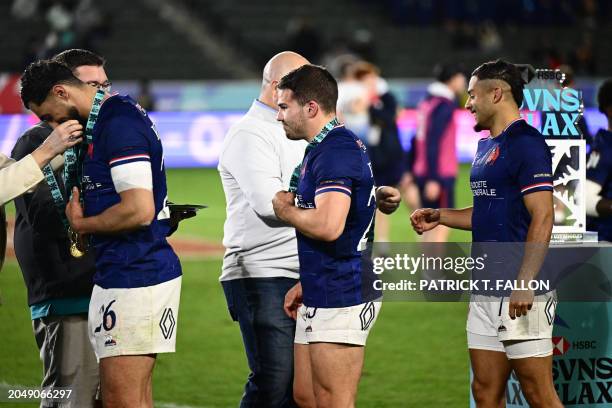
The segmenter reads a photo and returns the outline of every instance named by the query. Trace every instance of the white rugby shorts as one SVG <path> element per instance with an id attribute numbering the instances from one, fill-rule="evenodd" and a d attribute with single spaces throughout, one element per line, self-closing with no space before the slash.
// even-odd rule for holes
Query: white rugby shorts
<path id="1" fill-rule="evenodd" d="M 374 301 L 352 306 L 340 308 L 318 308 L 302 306 L 298 309 L 294 344 L 307 344 L 317 342 L 347 344 L 365 346 L 367 338 L 376 321 L 382 305 L 382 301 Z"/>
<path id="2" fill-rule="evenodd" d="M 470 302 L 467 322 L 468 348 L 505 352 L 509 358 L 519 358 L 547 356 L 552 354 L 552 335 L 557 301 L 556 292 L 552 291 L 535 297 L 532 309 L 524 316 L 516 317 L 513 321 L 509 316 L 509 298 L 478 295 L 474 295 Z"/>
<path id="3" fill-rule="evenodd" d="M 142 355 L 160 353 L 170 353 L 175 351 L 176 337 L 182 276 L 153 286 L 134 288 L 114 288 L 104 289 L 96 285 L 94 286 L 90 302 L 88 319 L 89 337 L 98 360 L 107 357 L 126 355 Z"/>

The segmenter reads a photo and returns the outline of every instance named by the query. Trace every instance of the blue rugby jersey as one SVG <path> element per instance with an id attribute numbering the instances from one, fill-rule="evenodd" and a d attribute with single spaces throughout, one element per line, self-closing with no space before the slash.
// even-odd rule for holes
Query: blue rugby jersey
<path id="1" fill-rule="evenodd" d="M 510 124 L 500 135 L 494 138 L 489 137 L 480 140 L 471 170 L 470 183 L 473 196 L 472 229 L 472 256 L 484 256 L 486 268 L 481 271 L 474 269 L 471 278 L 510 281 L 517 279 L 524 254 L 524 247 L 531 219 L 523 200 L 524 196 L 533 192 L 553 190 L 552 155 L 541 133 L 523 120 L 519 119 Z M 481 287 L 472 293 L 493 296 L 509 296 L 512 291 L 499 289 L 486 291 Z M 547 277 L 547 272 L 539 271 L 538 280 Z M 536 295 L 544 292 L 536 290 Z M 507 243 L 505 244 L 486 244 L 488 243 Z"/>
<path id="2" fill-rule="evenodd" d="M 84 209 L 86 217 L 98 215 L 114 205 L 120 202 L 120 196 L 115 189 L 111 175 L 111 168 L 139 161 L 151 163 L 153 193 L 155 206 L 155 217 L 150 225 L 137 230 L 115 235 L 95 234 L 91 236 L 91 244 L 96 254 L 96 272 L 94 278 L 94 283 L 104 288 L 128 288 L 152 286 L 175 278 L 181 275 L 181 267 L 177 256 L 167 242 L 166 237 L 170 229 L 167 204 L 167 190 L 162 145 L 154 126 L 144 110 L 128 96 L 115 95 L 106 100 L 101 107 L 98 119 L 93 130 L 93 142 L 90 146 L 83 164 L 83 187 Z"/>
<path id="3" fill-rule="evenodd" d="M 351 197 L 351 202 L 344 230 L 336 241 L 328 242 L 311 239 L 297 231 L 298 250 L 300 265 L 300 280 L 302 284 L 304 305 L 311 307 L 335 308 L 352 306 L 379 298 L 381 293 L 373 290 L 369 277 L 370 272 L 361 257 L 368 241 L 372 239 L 373 223 L 376 205 L 374 179 L 369 158 L 364 145 L 354 134 L 342 126 L 338 126 L 329 132 L 323 141 L 307 154 L 304 159 L 296 195 L 298 206 L 302 208 L 315 208 L 315 196 L 333 191 L 343 193 Z"/>
<path id="4" fill-rule="evenodd" d="M 612 199 L 612 132 L 602 129 L 596 135 L 593 140 L 592 150 L 588 161 L 586 174 L 587 178 L 602 186 L 600 194 L 603 198 Z M 590 219 L 593 223 L 598 233 L 598 239 L 601 241 L 612 241 L 612 217 L 594 217 Z"/>
<path id="5" fill-rule="evenodd" d="M 472 231 L 473 242 L 525 242 L 531 218 L 523 202 L 523 197 L 533 192 L 553 190 L 552 156 L 549 148 L 540 132 L 521 119 L 512 123 L 496 138 L 487 137 L 479 141 L 476 155 L 472 164 L 470 183 L 473 196 Z"/>

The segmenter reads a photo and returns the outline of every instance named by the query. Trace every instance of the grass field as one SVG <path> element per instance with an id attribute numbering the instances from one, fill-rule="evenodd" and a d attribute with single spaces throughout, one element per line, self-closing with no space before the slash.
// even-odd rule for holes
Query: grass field
<path id="1" fill-rule="evenodd" d="M 467 305 L 463 303 L 386 302 L 368 341 L 365 366 L 359 392 L 358 407 L 468 407 L 468 361 L 464 328 Z M 215 407 L 224 408 L 237 406 L 248 371 L 238 327 L 229 319 L 222 290 L 218 282 L 221 259 L 183 260 L 184 273 L 176 355 L 160 355 L 155 372 L 154 387 L 156 407 Z M 8 260 L 0 274 L 1 305 L 0 310 L 0 386 L 15 385 L 37 386 L 40 381 L 41 365 L 32 333 L 23 281 L 16 260 Z M 184 222 L 178 233 L 182 237 L 220 242 L 225 215 L 223 191 L 216 171 L 208 169 L 168 170 L 169 195 L 172 201 L 180 203 L 204 203 L 210 206 L 195 218 Z M 414 236 L 409 227 L 407 210 L 401 207 L 392 217 L 391 241 L 400 242 L 414 241 Z M 470 204 L 467 177 L 467 167 L 462 167 L 457 190 L 457 206 Z M 452 232 L 451 241 L 469 241 L 469 235 L 464 232 Z M 13 406 L 24 408 L 37 405 L 20 403 Z M 0 408 L 12 406 L 0 401 Z"/>

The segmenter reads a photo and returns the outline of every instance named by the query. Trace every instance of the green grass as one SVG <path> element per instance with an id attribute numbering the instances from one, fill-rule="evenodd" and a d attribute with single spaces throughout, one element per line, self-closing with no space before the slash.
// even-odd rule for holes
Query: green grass
<path id="1" fill-rule="evenodd" d="M 359 392 L 358 407 L 467 407 L 469 382 L 465 334 L 466 303 L 453 303 L 386 302 L 368 341 L 365 366 Z M 222 261 L 218 259 L 202 261 L 183 261 L 184 273 L 176 355 L 160 355 L 155 372 L 155 401 L 186 405 L 224 408 L 237 406 L 248 371 L 238 326 L 230 320 L 218 278 Z M 35 386 L 40 382 L 41 366 L 32 332 L 24 285 L 17 263 L 9 259 L 0 275 L 1 304 L 0 309 L 0 383 Z M 168 170 L 169 197 L 177 203 L 202 203 L 210 206 L 193 219 L 184 221 L 178 234 L 187 237 L 201 237 L 215 241 L 220 241 L 225 213 L 225 204 L 219 178 L 215 170 Z M 407 209 L 400 209 L 392 217 L 391 240 L 399 242 L 414 241 L 414 236 L 409 226 Z M 470 205 L 466 166 L 462 167 L 457 200 L 459 206 Z M 469 241 L 469 234 L 460 233 L 450 236 L 454 241 Z M 16 407 L 33 407 L 37 405 L 20 403 Z M 0 408 L 12 406 L 0 403 Z"/>
<path id="2" fill-rule="evenodd" d="M 409 221 L 410 210 L 403 204 L 398 210 L 390 216 L 390 242 L 413 242 L 417 240 L 417 236 L 414 232 Z M 456 193 L 455 204 L 458 209 L 472 205 L 472 199 L 471 192 L 469 188 L 469 165 L 461 165 L 460 172 L 456 184 Z M 449 241 L 456 242 L 471 242 L 471 233 L 459 230 L 451 230 Z"/>
<path id="3" fill-rule="evenodd" d="M 199 211 L 196 217 L 183 221 L 178 232 L 181 236 L 188 236 L 208 239 L 220 242 L 223 237 L 223 225 L 225 218 L 225 200 L 220 178 L 217 171 L 213 169 L 174 169 L 167 172 L 168 196 L 170 201 L 182 204 L 204 204 L 210 207 Z"/>

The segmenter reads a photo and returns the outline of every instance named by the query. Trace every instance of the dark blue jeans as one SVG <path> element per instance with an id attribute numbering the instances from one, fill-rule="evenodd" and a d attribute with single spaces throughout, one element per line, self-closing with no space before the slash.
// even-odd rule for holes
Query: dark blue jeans
<path id="1" fill-rule="evenodd" d="M 295 332 L 295 321 L 285 314 L 283 308 L 284 298 L 287 291 L 297 283 L 297 279 L 279 277 L 277 278 L 246 278 L 222 282 L 230 314 L 233 320 L 239 323 L 250 371 L 240 405 L 241 408 L 276 408 L 295 407 L 292 396 L 293 366 L 293 343 Z"/>

